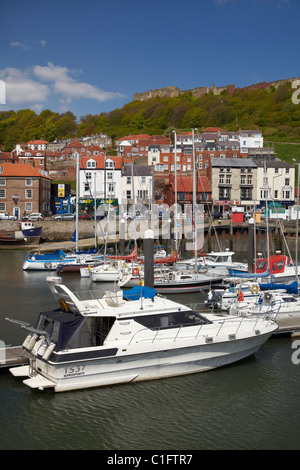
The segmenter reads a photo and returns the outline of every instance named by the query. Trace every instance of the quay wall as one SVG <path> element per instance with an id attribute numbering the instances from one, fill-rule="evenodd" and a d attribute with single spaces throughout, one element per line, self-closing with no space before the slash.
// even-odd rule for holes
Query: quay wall
<path id="1" fill-rule="evenodd" d="M 230 224 L 230 220 L 217 221 L 210 225 L 206 223 L 203 230 L 205 230 L 203 252 L 231 249 L 235 251 L 247 251 L 248 229 L 248 221 L 238 224 Z M 76 226 L 76 221 L 54 221 L 50 219 L 40 221 L 35 224 L 43 227 L 42 231 L 41 244 L 46 243 L 71 242 Z M 294 252 L 296 236 L 296 222 L 281 221 L 281 226 L 285 237 L 283 237 L 278 223 L 269 221 L 270 241 L 270 246 L 273 251 L 278 250 L 285 251 L 285 238 L 290 248 Z M 95 221 L 79 220 L 79 239 L 94 247 L 95 236 Z M 257 225 L 256 244 L 258 253 L 264 251 L 266 247 L 266 228 L 265 221 Z M 19 223 L 14 221 L 0 221 L 0 230 L 19 230 Z M 98 244 L 104 243 L 104 237 L 106 233 L 105 223 L 100 226 L 97 222 Z M 119 222 L 117 219 L 116 224 L 116 230 L 110 231 L 110 235 L 108 243 L 115 243 L 118 239 L 118 230 Z M 142 246 L 144 237 L 138 236 L 137 240 L 138 246 Z M 183 236 L 181 247 L 185 250 L 185 240 Z M 165 245 L 166 241 L 161 238 L 157 241 Z M 132 237 L 130 234 L 125 238 L 128 242 Z M 13 245 L 9 247 L 13 250 Z M 116 237 L 112 237 L 116 233 Z"/>

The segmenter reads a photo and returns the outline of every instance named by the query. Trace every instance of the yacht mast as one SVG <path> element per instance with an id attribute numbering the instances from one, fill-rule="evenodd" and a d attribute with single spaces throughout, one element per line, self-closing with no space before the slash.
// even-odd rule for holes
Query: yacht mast
<path id="1" fill-rule="evenodd" d="M 193 160 L 193 209 L 192 213 L 193 215 L 194 235 L 195 238 L 194 243 L 195 249 L 194 247 L 195 253 L 195 270 L 197 273 L 197 247 L 198 243 L 197 242 L 197 232 L 196 211 L 196 206 L 197 202 L 196 201 L 196 176 L 195 159 L 195 155 L 194 134 L 194 129 L 195 131 L 194 127 L 192 130 L 192 140 Z"/>

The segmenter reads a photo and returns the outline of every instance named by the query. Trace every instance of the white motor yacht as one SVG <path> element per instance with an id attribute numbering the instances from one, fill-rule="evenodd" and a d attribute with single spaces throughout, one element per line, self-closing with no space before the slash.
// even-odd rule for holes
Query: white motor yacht
<path id="1" fill-rule="evenodd" d="M 103 297 L 86 300 L 80 294 L 80 298 L 61 282 L 60 278 L 47 278 L 50 288 L 59 305 L 59 309 L 40 313 L 35 329 L 16 320 L 29 333 L 22 346 L 29 355 L 29 365 L 9 369 L 14 376 L 26 378 L 23 383 L 32 388 L 57 392 L 168 377 L 205 371 L 230 364 L 254 354 L 277 329 L 277 325 L 271 319 L 247 317 L 217 316 L 211 314 L 203 315 L 186 306 L 155 295 L 155 290 L 139 286 L 128 292 L 106 293 Z"/>
<path id="2" fill-rule="evenodd" d="M 248 315 L 257 316 L 259 315 L 268 316 L 274 319 L 278 325 L 278 333 L 281 333 L 291 331 L 296 331 L 300 329 L 300 299 L 299 297 L 289 293 L 277 291 L 264 291 L 260 296 L 257 302 L 248 307 L 238 302 L 231 305 L 229 312 L 230 314 L 234 315 L 238 314 L 244 316 Z"/>
<path id="3" fill-rule="evenodd" d="M 223 251 L 211 252 L 207 254 L 202 257 L 199 256 L 197 260 L 197 269 L 202 271 L 206 269 L 211 273 L 220 274 L 224 276 L 229 276 L 229 269 L 233 269 L 239 272 L 248 272 L 248 264 L 246 263 L 237 262 L 233 261 L 233 257 L 235 252 L 227 250 Z M 180 269 L 195 269 L 195 259 L 185 260 L 181 260 L 177 262 L 177 267 Z"/>

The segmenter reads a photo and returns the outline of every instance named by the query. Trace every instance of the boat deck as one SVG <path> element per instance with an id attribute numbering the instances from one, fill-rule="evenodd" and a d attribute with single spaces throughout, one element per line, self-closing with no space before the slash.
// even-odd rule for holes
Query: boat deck
<path id="1" fill-rule="evenodd" d="M 1 349 L 0 350 L 0 368 L 11 367 L 23 365 L 27 365 L 29 361 L 29 357 L 27 353 L 23 350 L 22 346 L 11 346 Z"/>

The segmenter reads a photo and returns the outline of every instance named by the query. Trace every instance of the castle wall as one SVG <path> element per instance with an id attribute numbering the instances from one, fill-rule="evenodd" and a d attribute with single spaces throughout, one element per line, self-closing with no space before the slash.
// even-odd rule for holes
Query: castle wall
<path id="1" fill-rule="evenodd" d="M 210 87 L 197 87 L 193 89 L 182 91 L 178 87 L 172 86 L 140 93 L 134 93 L 134 100 L 143 101 L 158 97 L 167 97 L 172 98 L 188 92 L 193 96 L 197 98 L 202 96 L 211 92 L 215 95 L 220 95 L 223 91 L 227 91 L 229 95 L 232 95 L 236 89 L 234 84 L 232 84 L 220 87 L 216 87 L 214 84 Z M 262 82 L 245 87 L 245 89 L 269 89 L 272 85 L 276 88 L 286 83 L 291 83 L 294 81 L 299 79 L 299 77 L 293 78 L 269 82 Z"/>

